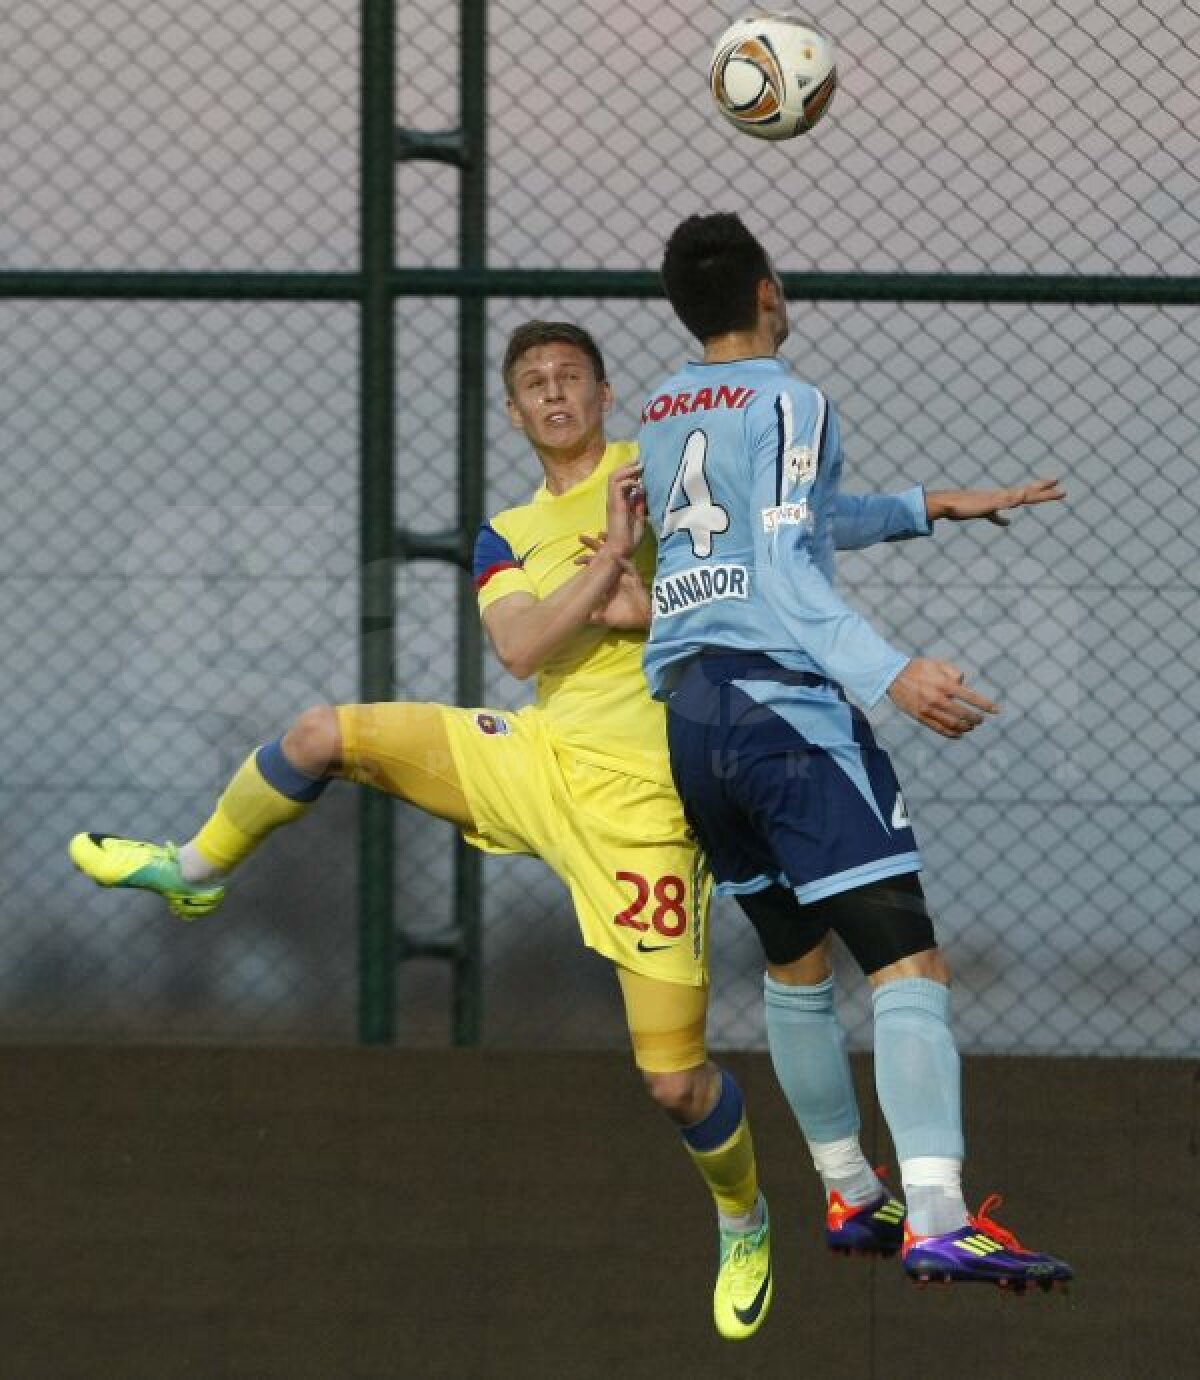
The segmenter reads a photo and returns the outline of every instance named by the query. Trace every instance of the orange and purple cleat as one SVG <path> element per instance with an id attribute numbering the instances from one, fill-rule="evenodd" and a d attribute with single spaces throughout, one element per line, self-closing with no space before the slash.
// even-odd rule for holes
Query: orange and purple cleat
<path id="1" fill-rule="evenodd" d="M 918 1238 L 905 1226 L 902 1262 L 905 1273 L 920 1285 L 932 1282 L 984 1282 L 1022 1294 L 1032 1284 L 1046 1291 L 1073 1278 L 1073 1269 L 1065 1261 L 1023 1247 L 1013 1233 L 997 1223 L 986 1214 L 1002 1202 L 1000 1195 L 994 1194 L 988 1197 L 966 1226 L 945 1234 Z"/>
<path id="2" fill-rule="evenodd" d="M 826 1242 L 830 1249 L 838 1253 L 890 1257 L 902 1248 L 906 1206 L 884 1189 L 878 1198 L 867 1204 L 856 1206 L 848 1205 L 836 1190 L 829 1194 L 826 1222 Z"/>

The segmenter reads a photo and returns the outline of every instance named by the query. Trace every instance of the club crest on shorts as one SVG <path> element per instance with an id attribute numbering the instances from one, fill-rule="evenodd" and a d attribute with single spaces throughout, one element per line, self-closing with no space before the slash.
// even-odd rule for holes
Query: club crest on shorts
<path id="1" fill-rule="evenodd" d="M 511 731 L 507 720 L 499 715 L 487 713 L 476 713 L 475 718 L 475 723 L 480 732 L 488 736 L 503 735 L 508 735 Z"/>

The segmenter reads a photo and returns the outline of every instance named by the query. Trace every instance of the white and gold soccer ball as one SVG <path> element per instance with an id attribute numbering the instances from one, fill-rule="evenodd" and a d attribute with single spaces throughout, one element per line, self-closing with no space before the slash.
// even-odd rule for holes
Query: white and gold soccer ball
<path id="1" fill-rule="evenodd" d="M 837 86 L 836 57 L 832 41 L 800 16 L 776 12 L 761 12 L 736 20 L 722 33 L 715 46 L 710 69 L 710 87 L 715 104 L 722 115 L 739 130 L 758 138 L 783 141 L 813 128 L 828 108 Z"/>

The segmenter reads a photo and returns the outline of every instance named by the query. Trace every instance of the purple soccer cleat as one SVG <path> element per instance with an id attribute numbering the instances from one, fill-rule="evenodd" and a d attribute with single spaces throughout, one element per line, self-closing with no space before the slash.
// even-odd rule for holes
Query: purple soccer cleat
<path id="1" fill-rule="evenodd" d="M 829 1195 L 826 1223 L 826 1242 L 831 1250 L 841 1253 L 890 1257 L 900 1250 L 903 1242 L 906 1210 L 904 1204 L 884 1190 L 874 1202 L 856 1207 L 847 1204 L 836 1190 Z"/>
<path id="2" fill-rule="evenodd" d="M 988 1197 L 966 1226 L 950 1233 L 922 1238 L 914 1236 L 905 1225 L 902 1262 L 905 1272 L 919 1284 L 934 1282 L 985 1282 L 1021 1293 L 1031 1284 L 1046 1291 L 1073 1278 L 1073 1271 L 1067 1263 L 1054 1257 L 1022 1247 L 1015 1235 L 987 1216 L 988 1211 L 1002 1204 L 1001 1195 L 993 1194 Z"/>

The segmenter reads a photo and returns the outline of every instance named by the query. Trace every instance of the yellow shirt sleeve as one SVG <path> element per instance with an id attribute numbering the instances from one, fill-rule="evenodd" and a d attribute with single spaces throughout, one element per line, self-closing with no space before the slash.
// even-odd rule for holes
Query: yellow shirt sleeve
<path id="1" fill-rule="evenodd" d="M 515 593 L 526 593 L 535 598 L 539 597 L 533 582 L 522 568 L 514 567 L 497 571 L 481 586 L 477 587 L 477 596 L 480 614 L 500 599 Z"/>
<path id="2" fill-rule="evenodd" d="M 514 547 L 514 534 L 508 530 L 501 517 L 483 525 L 476 540 L 473 561 L 473 571 L 480 614 L 496 601 L 513 593 L 526 593 L 539 598 L 537 587 L 525 569 L 525 563 Z"/>

